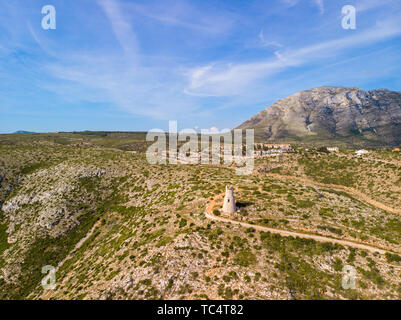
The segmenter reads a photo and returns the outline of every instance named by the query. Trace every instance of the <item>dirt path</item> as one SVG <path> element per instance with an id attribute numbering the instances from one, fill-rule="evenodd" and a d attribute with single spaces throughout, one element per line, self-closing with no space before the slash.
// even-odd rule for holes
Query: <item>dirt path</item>
<path id="1" fill-rule="evenodd" d="M 292 176 L 283 175 L 270 173 L 265 173 L 265 175 L 277 178 L 282 178 L 295 180 L 322 187 L 330 188 L 336 190 L 344 191 L 354 196 L 358 199 L 371 205 L 382 210 L 392 213 L 401 214 L 401 210 L 390 207 L 369 197 L 368 196 L 353 188 L 340 185 L 328 184 L 317 182 L 308 178 Z"/>
<path id="2" fill-rule="evenodd" d="M 62 266 L 66 261 L 72 258 L 73 253 L 75 253 L 94 232 L 94 230 L 101 224 L 98 220 L 93 226 L 85 236 L 81 239 L 79 241 L 70 252 L 57 266 L 55 271 L 57 272 Z M 44 293 L 39 297 L 44 300 L 48 300 L 52 298 L 54 294 L 54 290 L 47 290 L 49 291 L 44 291 Z"/>
<path id="3" fill-rule="evenodd" d="M 308 239 L 312 239 L 319 242 L 327 242 L 369 251 L 373 253 L 377 252 L 381 254 L 385 254 L 387 252 L 393 252 L 384 249 L 348 240 L 344 240 L 332 238 L 316 235 L 285 230 L 266 227 L 264 226 L 256 225 L 238 221 L 231 219 L 225 217 L 215 216 L 212 212 L 217 200 L 221 199 L 224 195 L 224 193 L 213 198 L 209 203 L 206 208 L 205 212 L 205 216 L 210 219 L 213 220 L 240 226 L 247 228 L 254 228 L 255 230 L 273 233 L 288 237 L 289 236 L 303 238 Z"/>
<path id="4" fill-rule="evenodd" d="M 60 262 L 56 268 L 56 271 L 58 271 L 66 261 L 72 258 L 72 256 L 83 244 L 94 232 L 94 231 L 100 224 L 100 222 L 98 220 L 92 227 L 83 238 L 81 238 L 78 242 L 66 257 Z"/>

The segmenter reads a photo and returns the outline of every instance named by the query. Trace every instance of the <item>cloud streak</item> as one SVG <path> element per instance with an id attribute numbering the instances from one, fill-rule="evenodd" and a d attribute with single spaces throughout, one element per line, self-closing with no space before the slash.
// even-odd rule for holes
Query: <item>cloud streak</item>
<path id="1" fill-rule="evenodd" d="M 235 18 L 233 14 L 219 12 L 217 15 L 212 12 L 207 14 L 195 8 L 187 2 L 176 0 L 172 1 L 167 0 L 160 2 L 150 1 L 146 5 L 138 3 L 130 3 L 126 7 L 136 14 L 162 24 L 163 25 L 173 27 L 183 28 L 196 31 L 210 35 L 217 35 L 226 33 L 232 28 Z"/>
<path id="2" fill-rule="evenodd" d="M 327 41 L 296 49 L 291 49 L 275 52 L 275 58 L 249 63 L 234 64 L 221 62 L 195 68 L 189 72 L 189 83 L 186 92 L 194 95 L 227 96 L 240 94 L 248 90 L 253 83 L 262 78 L 266 78 L 285 69 L 310 63 L 322 59 L 339 55 L 351 49 L 381 41 L 401 34 L 401 23 L 396 19 L 380 23 L 370 29 L 360 33 L 346 37 Z"/>
<path id="3" fill-rule="evenodd" d="M 133 31 L 129 22 L 126 18 L 121 11 L 120 7 L 118 2 L 114 0 L 97 0 L 98 4 L 101 6 L 105 13 L 116 37 L 121 46 L 124 50 L 126 54 L 130 56 L 131 59 L 135 58 L 138 52 L 139 48 L 135 32 Z"/>
<path id="4" fill-rule="evenodd" d="M 191 112 L 197 108 L 181 91 L 183 84 L 179 85 L 179 77 L 169 70 L 169 66 L 156 65 L 146 66 L 142 63 L 140 48 L 135 34 L 128 19 L 122 12 L 123 8 L 117 0 L 99 0 L 98 2 L 108 19 L 117 40 L 124 52 L 123 56 L 119 53 L 69 53 L 61 57 L 53 63 L 47 63 L 44 67 L 47 73 L 57 80 L 55 84 L 41 83 L 41 87 L 61 95 L 72 96 L 78 96 L 84 100 L 96 103 L 102 101 L 136 115 L 145 116 L 161 119 L 168 119 L 173 114 Z M 63 84 L 60 88 L 60 80 Z"/>
<path id="5" fill-rule="evenodd" d="M 171 119 L 183 120 L 186 127 L 229 127 L 247 118 L 273 100 L 312 86 L 336 84 L 366 87 L 387 87 L 398 90 L 401 85 L 400 55 L 401 41 L 400 3 L 394 0 L 375 1 L 371 0 L 356 1 L 358 20 L 357 30 L 346 31 L 341 28 L 341 4 L 330 2 L 287 0 L 269 2 L 258 0 L 245 5 L 238 2 L 169 0 L 102 0 L 65 3 L 61 0 L 53 0 L 57 11 L 57 30 L 45 31 L 41 29 L 41 1 L 27 1 L 0 2 L 0 26 L 4 29 L 0 36 L 0 109 L 15 116 L 15 124 L 21 121 L 20 115 L 25 114 L 30 116 L 36 112 L 52 114 L 54 119 L 64 119 L 64 114 L 84 113 L 89 116 L 81 123 L 102 119 L 99 128 L 108 127 L 110 120 L 102 114 L 111 114 L 115 117 L 136 119 L 131 129 Z M 66 118 L 64 122 L 75 123 L 76 119 Z M 361 72 L 366 69 L 375 70 L 369 74 Z"/>
<path id="6" fill-rule="evenodd" d="M 316 5 L 319 10 L 320 14 L 324 14 L 325 10 L 324 8 L 324 4 L 323 0 L 314 0 L 315 5 Z"/>

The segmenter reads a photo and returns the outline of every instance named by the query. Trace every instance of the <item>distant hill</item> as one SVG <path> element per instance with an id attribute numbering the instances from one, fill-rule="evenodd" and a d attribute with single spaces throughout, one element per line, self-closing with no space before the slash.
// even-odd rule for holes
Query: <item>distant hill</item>
<path id="1" fill-rule="evenodd" d="M 13 132 L 16 133 L 35 133 L 33 132 L 21 130 L 18 130 L 18 131 Z"/>
<path id="2" fill-rule="evenodd" d="M 337 87 L 320 87 L 300 92 L 278 101 L 257 114 L 237 127 L 241 129 L 255 128 L 255 140 L 260 141 L 288 142 L 304 144 L 325 144 L 351 146 L 392 146 L 401 144 L 401 92 L 396 92 L 385 89 L 366 91 L 357 88 Z"/>

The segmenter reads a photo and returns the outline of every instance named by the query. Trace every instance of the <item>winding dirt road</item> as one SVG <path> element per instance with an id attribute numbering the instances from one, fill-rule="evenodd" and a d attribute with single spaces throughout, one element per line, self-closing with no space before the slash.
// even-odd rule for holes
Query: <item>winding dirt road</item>
<path id="1" fill-rule="evenodd" d="M 271 228 L 263 226 L 251 224 L 234 220 L 226 217 L 216 216 L 213 213 L 213 209 L 216 203 L 216 201 L 224 197 L 224 193 L 213 198 L 206 207 L 205 216 L 209 219 L 222 222 L 240 226 L 247 228 L 254 228 L 255 230 L 273 233 L 288 237 L 289 236 L 310 239 L 320 242 L 327 242 L 369 251 L 373 253 L 377 252 L 381 254 L 390 253 L 394 253 L 394 252 L 386 249 L 377 247 L 354 241 L 349 240 L 345 240 L 310 234 L 280 229 Z M 400 211 L 389 207 L 370 198 L 356 190 L 354 194 L 354 189 L 335 185 L 335 187 L 358 196 L 362 200 L 376 207 L 393 213 L 400 213 Z M 334 186 L 315 182 L 311 180 L 303 178 L 290 176 L 284 176 L 276 174 L 268 174 L 266 175 L 282 178 L 288 178 L 324 187 L 330 187 L 334 189 Z"/>
<path id="2" fill-rule="evenodd" d="M 311 184 L 316 186 L 330 188 L 336 190 L 344 191 L 352 195 L 356 198 L 377 208 L 391 213 L 401 214 L 401 210 L 390 207 L 369 197 L 356 189 L 340 185 L 328 184 L 317 182 L 308 178 L 292 176 L 283 175 L 270 173 L 265 173 L 265 175 L 277 178 L 282 178 L 295 180 L 306 183 Z"/>

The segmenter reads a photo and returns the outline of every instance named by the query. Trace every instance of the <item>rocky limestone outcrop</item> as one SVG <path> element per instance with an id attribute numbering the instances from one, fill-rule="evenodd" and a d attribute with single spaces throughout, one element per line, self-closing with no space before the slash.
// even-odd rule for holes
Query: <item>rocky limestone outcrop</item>
<path id="1" fill-rule="evenodd" d="M 12 197 L 3 204 L 2 209 L 9 224 L 7 232 L 9 233 L 8 242 L 13 243 L 24 237 L 29 233 L 38 233 L 55 237 L 65 233 L 78 223 L 73 215 L 77 212 L 68 211 L 65 195 L 71 193 L 75 188 L 75 184 L 78 179 L 90 177 L 100 177 L 106 173 L 104 169 L 81 167 L 69 167 L 65 164 L 61 164 L 54 167 L 36 172 L 26 177 L 17 195 Z"/>
<path id="2" fill-rule="evenodd" d="M 267 141 L 281 141 L 285 140 L 306 141 L 317 141 L 327 139 L 335 141 L 337 139 L 347 143 L 347 141 L 377 144 L 382 145 L 397 145 L 401 143 L 401 93 L 383 89 L 367 91 L 358 88 L 336 87 L 321 87 L 300 92 L 280 100 L 265 109 L 239 126 L 238 129 L 255 129 L 257 135 Z"/>

